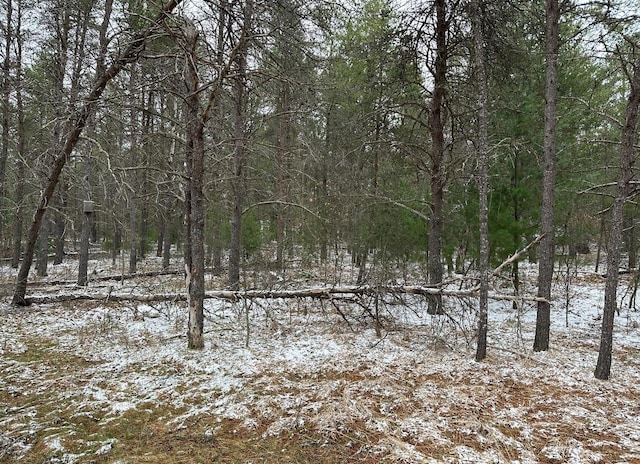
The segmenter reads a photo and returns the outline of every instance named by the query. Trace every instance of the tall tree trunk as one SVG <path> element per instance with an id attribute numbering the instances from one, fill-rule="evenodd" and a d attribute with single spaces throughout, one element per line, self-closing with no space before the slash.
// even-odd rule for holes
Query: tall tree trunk
<path id="1" fill-rule="evenodd" d="M 607 258 L 607 274 L 605 288 L 604 303 L 599 354 L 594 374 L 597 379 L 605 380 L 609 379 L 611 370 L 614 316 L 617 310 L 617 296 L 618 274 L 622 244 L 622 230 L 624 219 L 624 205 L 631 191 L 630 184 L 633 177 L 633 168 L 635 164 L 635 154 L 634 149 L 636 128 L 640 103 L 640 57 L 633 63 L 633 74 L 630 92 L 626 107 L 624 125 L 622 129 L 622 136 L 619 177 L 617 183 L 615 200 L 611 212 L 611 224 L 608 243 Z"/>
<path id="2" fill-rule="evenodd" d="M 443 276 L 442 253 L 442 241 L 445 175 L 443 166 L 445 153 L 444 134 L 445 103 L 447 62 L 447 50 L 446 35 L 447 31 L 446 8 L 446 0 L 436 0 L 436 53 L 434 79 L 434 88 L 429 117 L 429 130 L 431 137 L 430 172 L 430 212 L 428 250 L 428 260 L 429 284 L 433 286 L 441 285 Z M 428 314 L 443 314 L 442 299 L 441 295 L 434 295 L 429 301 Z"/>
<path id="3" fill-rule="evenodd" d="M 242 38 L 236 58 L 235 101 L 234 135 L 235 143 L 233 157 L 232 187 L 233 195 L 233 206 L 231 226 L 231 238 L 229 258 L 228 285 L 230 289 L 238 289 L 240 281 L 241 243 L 242 223 L 242 212 L 244 204 L 244 169 L 246 146 L 246 132 L 245 128 L 246 120 L 246 103 L 247 95 L 246 82 L 248 45 L 245 38 Z M 252 11 L 252 0 L 247 0 L 245 5 L 243 29 L 249 30 Z"/>
<path id="4" fill-rule="evenodd" d="M 514 150 L 513 165 L 513 169 L 511 181 L 513 208 L 513 214 L 514 224 L 519 224 L 520 220 L 520 210 L 519 193 L 518 193 L 520 181 L 519 176 L 519 161 L 518 149 Z M 517 258 L 513 263 L 511 271 L 512 283 L 513 283 L 514 295 L 518 296 L 520 291 L 520 284 L 519 261 Z M 519 249 L 521 240 L 520 231 L 518 227 L 512 227 L 513 237 L 513 241 L 515 250 Z M 518 301 L 513 301 L 512 305 L 513 311 L 518 309 Z"/>
<path id="5" fill-rule="evenodd" d="M 129 250 L 129 257 L 128 274 L 134 274 L 137 272 L 138 254 L 138 245 L 139 245 L 137 237 L 137 217 L 138 213 L 137 206 L 137 201 L 135 192 L 129 192 L 130 197 L 128 202 L 129 222 L 129 232 L 128 236 Z"/>
<path id="6" fill-rule="evenodd" d="M 60 42 L 59 47 L 60 61 L 56 76 L 57 80 L 56 85 L 60 99 L 67 102 L 65 113 L 72 112 L 78 99 L 86 47 L 85 46 L 91 19 L 93 5 L 91 2 L 81 5 L 82 11 L 72 11 L 72 5 L 68 4 L 63 9 L 59 32 Z M 53 218 L 54 226 L 54 238 L 55 252 L 53 264 L 57 265 L 63 263 L 65 252 L 66 216 L 67 196 L 68 185 L 63 182 L 56 196 L 57 207 Z M 72 65 L 71 83 L 68 95 L 65 95 L 65 83 L 66 69 L 69 58 L 69 37 L 72 26 L 72 19 L 73 13 L 77 13 L 76 34 L 75 44 L 72 53 L 73 60 Z M 55 147 L 62 146 L 64 136 L 70 129 L 67 123 L 60 126 L 64 128 L 62 133 L 57 132 L 54 137 Z"/>
<path id="7" fill-rule="evenodd" d="M 283 82 L 280 94 L 280 109 L 279 107 L 280 121 L 277 154 L 277 178 L 276 193 L 278 201 L 282 202 L 286 201 L 287 191 L 287 173 L 288 169 L 287 162 L 289 146 L 290 114 L 289 89 L 287 82 Z M 279 269 L 284 269 L 285 241 L 285 232 L 286 220 L 285 215 L 286 209 L 283 203 L 279 203 L 276 207 L 276 240 L 277 244 L 276 257 L 276 262 Z"/>
<path id="8" fill-rule="evenodd" d="M 31 224 L 25 247 L 24 259 L 18 273 L 12 301 L 15 306 L 29 304 L 25 297 L 29 272 L 32 264 L 36 242 L 44 214 L 56 188 L 60 175 L 67 161 L 78 142 L 89 117 L 92 113 L 106 86 L 113 78 L 117 76 L 126 65 L 136 61 L 149 37 L 166 19 L 182 0 L 170 0 L 164 5 L 159 13 L 150 25 L 134 37 L 104 73 L 98 76 L 91 90 L 85 99 L 66 137 L 65 142 L 54 160 L 48 180 L 42 193 Z"/>
<path id="9" fill-rule="evenodd" d="M 139 253 L 138 231 L 139 217 L 139 205 L 140 185 L 139 178 L 141 174 L 138 169 L 134 169 L 129 172 L 130 176 L 128 180 L 129 185 L 133 187 L 128 192 L 127 204 L 129 217 L 128 238 L 129 261 L 128 274 L 134 274 L 137 272 L 137 268 Z M 138 118 L 138 102 L 144 102 L 144 96 L 138 100 L 136 93 L 138 66 L 134 63 L 131 68 L 129 84 L 130 104 L 130 119 L 131 137 L 129 149 L 129 165 L 136 168 L 140 167 L 136 162 L 141 158 L 140 153 L 140 144 Z"/>
<path id="10" fill-rule="evenodd" d="M 153 119 L 152 113 L 154 102 L 153 92 L 149 92 L 148 100 L 145 104 L 144 94 L 141 100 L 143 106 L 142 115 L 142 131 L 139 157 L 142 161 L 143 168 L 139 174 L 140 181 L 138 185 L 142 195 L 139 202 L 140 206 L 139 216 L 139 255 L 141 259 L 145 258 L 148 253 L 149 215 L 149 185 L 148 172 L 147 168 L 149 164 L 149 138 L 152 131 Z"/>
<path id="11" fill-rule="evenodd" d="M 78 274 L 77 285 L 80 286 L 88 286 L 88 279 L 87 275 L 88 271 L 88 266 L 91 218 L 93 208 L 90 202 L 85 201 L 83 211 L 83 217 L 81 233 Z"/>
<path id="12" fill-rule="evenodd" d="M 487 346 L 488 312 L 489 249 L 488 222 L 488 154 L 489 150 L 488 133 L 488 93 L 485 62 L 485 42 L 483 30 L 482 0 L 473 0 L 472 8 L 476 77 L 478 88 L 478 135 L 477 139 L 478 169 L 479 215 L 479 226 L 480 250 L 479 263 L 480 283 L 478 329 L 478 339 L 475 360 L 480 361 L 486 357 Z"/>
<path id="13" fill-rule="evenodd" d="M 91 193 L 92 153 L 91 146 L 88 144 L 84 156 L 84 174 L 82 182 L 83 192 L 84 197 L 83 204 L 83 216 L 81 234 L 81 240 L 79 256 L 78 277 L 77 282 L 78 286 L 84 286 L 88 285 L 88 279 L 87 274 L 88 270 L 89 250 L 91 235 L 94 226 L 93 207 Z M 107 34 L 113 6 L 113 0 L 106 0 L 104 6 L 103 19 L 99 31 L 99 50 L 96 65 L 96 76 L 101 75 L 104 71 L 108 40 Z M 89 124 L 91 132 L 95 132 L 95 124 Z M 115 240 L 113 246 L 113 251 L 116 251 Z M 115 262 L 115 253 L 112 256 Z M 88 138 L 93 138 L 91 133 Z"/>
<path id="14" fill-rule="evenodd" d="M 87 144 L 84 156 L 84 173 L 82 181 L 83 193 L 83 199 L 81 234 L 79 253 L 78 275 L 77 282 L 77 286 L 88 286 L 88 281 L 87 275 L 88 269 L 89 251 L 91 231 L 93 223 L 93 205 L 91 201 L 91 172 L 92 166 L 91 151 L 91 146 Z"/>
<path id="15" fill-rule="evenodd" d="M 22 241 L 24 214 L 25 207 L 24 202 L 26 165 L 25 132 L 25 115 L 23 101 L 23 84 L 22 71 L 23 49 L 22 20 L 22 3 L 18 1 L 16 33 L 17 41 L 16 72 L 16 106 L 18 122 L 17 133 L 17 172 L 15 196 L 16 196 L 16 213 L 14 224 L 12 261 L 11 264 L 12 268 L 18 268 L 20 261 L 22 250 Z"/>
<path id="16" fill-rule="evenodd" d="M 72 5 L 61 3 L 59 7 L 53 9 L 51 13 L 56 26 L 56 48 L 54 52 L 53 83 L 54 98 L 61 103 L 54 107 L 55 120 L 53 124 L 53 130 L 51 142 L 51 147 L 54 147 L 51 154 L 47 153 L 47 158 L 53 157 L 55 152 L 64 142 L 64 137 L 68 130 L 64 115 L 71 109 L 75 102 L 74 95 L 78 89 L 79 75 L 80 71 L 75 65 L 71 80 L 71 88 L 68 95 L 65 90 L 65 82 L 67 75 L 69 60 L 69 39 L 72 26 Z M 61 264 L 64 253 L 64 210 L 65 183 L 63 182 L 53 199 L 54 208 L 48 213 L 48 220 L 49 234 L 53 236 L 54 252 L 54 264 Z M 80 32 L 77 43 L 83 41 L 86 35 Z M 38 271 L 46 273 L 39 268 L 45 262 L 39 257 Z M 43 173 L 45 175 L 48 164 Z"/>
<path id="17" fill-rule="evenodd" d="M 189 259 L 187 272 L 189 321 L 188 326 L 188 348 L 193 349 L 204 349 L 203 327 L 204 323 L 203 309 L 205 288 L 204 283 L 205 256 L 204 237 L 204 223 L 205 219 L 204 208 L 203 180 L 204 174 L 204 120 L 200 111 L 198 71 L 195 64 L 198 39 L 198 31 L 191 25 L 186 28 L 185 34 L 187 54 L 186 58 L 185 81 L 188 93 L 185 100 L 187 108 L 187 154 L 189 202 L 188 215 L 188 230 Z"/>
<path id="18" fill-rule="evenodd" d="M 9 132 L 11 111 L 10 110 L 11 74 L 11 48 L 13 40 L 13 27 L 12 23 L 13 11 L 13 5 L 12 0 L 7 0 L 6 3 L 5 34 L 3 70 L 2 95 L 2 144 L 0 150 L 0 212 L 2 212 L 6 191 L 5 180 L 6 182 L 6 170 L 9 148 Z M 0 248 L 3 244 L 4 240 L 4 212 L 0 216 Z"/>
<path id="19" fill-rule="evenodd" d="M 555 172 L 558 82 L 559 21 L 560 13 L 558 0 L 546 0 L 545 79 L 545 96 L 543 158 L 543 184 L 541 214 L 541 233 L 543 237 L 539 249 L 538 296 L 546 300 L 537 302 L 537 312 L 536 329 L 533 350 L 538 351 L 546 351 L 549 347 L 551 289 L 554 263 L 554 194 Z"/>

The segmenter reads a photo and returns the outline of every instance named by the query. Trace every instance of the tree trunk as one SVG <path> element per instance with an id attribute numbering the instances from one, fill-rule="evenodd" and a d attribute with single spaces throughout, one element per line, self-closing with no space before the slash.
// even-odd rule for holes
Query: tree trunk
<path id="1" fill-rule="evenodd" d="M 82 286 L 88 286 L 88 271 L 89 249 L 93 229 L 94 230 L 93 204 L 91 194 L 92 153 L 91 146 L 88 144 L 84 157 L 84 173 L 82 185 L 84 194 L 81 236 L 77 285 Z M 105 0 L 103 19 L 99 31 L 99 51 L 96 66 L 96 75 L 98 76 L 104 72 L 106 54 L 108 43 L 107 33 L 112 11 L 113 0 Z M 113 263 L 115 264 L 117 250 L 114 233 L 114 240 L 112 254 Z M 91 132 L 95 132 L 95 126 L 91 124 Z M 90 134 L 88 138 L 93 138 L 94 134 Z"/>
<path id="2" fill-rule="evenodd" d="M 204 349 L 204 339 L 203 335 L 204 317 L 203 309 L 204 301 L 204 258 L 205 254 L 204 239 L 204 199 L 203 188 L 204 166 L 204 120 L 201 114 L 199 96 L 199 79 L 196 67 L 196 52 L 198 40 L 198 33 L 194 26 L 189 25 L 185 30 L 186 46 L 186 57 L 185 82 L 188 92 L 185 99 L 187 107 L 187 154 L 189 202 L 188 215 L 189 256 L 188 269 L 188 310 L 189 314 L 188 331 L 188 348 L 193 349 Z"/>
<path id="3" fill-rule="evenodd" d="M 633 168 L 635 163 L 634 140 L 640 102 L 640 57 L 633 65 L 633 75 L 630 92 L 626 107 L 624 125 L 622 129 L 622 136 L 619 177 L 617 182 L 616 195 L 611 214 L 611 224 L 608 243 L 607 262 L 607 272 L 599 354 L 594 374 L 597 379 L 604 380 L 609 379 L 611 370 L 614 316 L 617 310 L 617 296 L 618 274 L 622 244 L 622 230 L 624 219 L 624 206 L 630 192 L 630 182 L 633 177 Z"/>
<path id="4" fill-rule="evenodd" d="M 9 148 L 9 138 L 10 118 L 11 114 L 10 107 L 10 94 L 12 86 L 11 81 L 11 48 L 13 40 L 13 24 L 12 26 L 13 7 L 12 0 L 7 0 L 6 3 L 5 34 L 3 70 L 2 101 L 2 144 L 0 150 L 0 211 L 3 211 L 3 205 L 6 194 L 6 188 L 5 184 L 6 176 L 6 170 Z M 0 248 L 3 244 L 4 238 L 4 214 L 0 214 Z"/>
<path id="5" fill-rule="evenodd" d="M 168 219 L 165 223 L 163 236 L 162 251 L 162 268 L 166 269 L 170 266 L 171 252 L 171 247 L 172 227 L 171 223 Z"/>
<path id="6" fill-rule="evenodd" d="M 54 230 L 54 239 L 55 251 L 53 263 L 55 265 L 61 264 L 63 262 L 65 253 L 65 246 L 66 224 L 65 218 L 67 186 L 66 182 L 63 182 L 60 189 L 58 191 L 58 199 L 57 210 L 55 215 Z"/>
<path id="7" fill-rule="evenodd" d="M 39 277 L 43 277 L 47 275 L 48 259 L 49 246 L 48 245 L 50 222 L 49 218 L 45 218 L 44 222 L 39 232 L 38 243 L 38 252 L 36 264 L 36 272 Z"/>
<path id="8" fill-rule="evenodd" d="M 87 276 L 88 268 L 89 248 L 90 236 L 91 213 L 86 211 L 83 211 L 83 220 L 82 225 L 80 247 L 77 286 L 88 286 L 88 278 Z"/>
<path id="9" fill-rule="evenodd" d="M 93 213 L 93 204 L 91 194 L 92 153 L 91 146 L 87 145 L 86 151 L 84 155 L 84 173 L 82 183 L 84 197 L 80 246 L 77 286 L 88 286 L 88 270 L 89 250 L 91 235 L 94 226 Z M 105 2 L 103 19 L 99 31 L 99 51 L 96 66 L 96 76 L 104 72 L 104 64 L 108 42 L 107 34 L 112 10 L 113 0 L 106 0 Z M 95 126 L 91 123 L 89 138 L 93 138 L 95 130 Z M 115 264 L 115 254 L 112 254 L 113 260 Z M 115 240 L 113 250 L 116 251 Z"/>
<path id="10" fill-rule="evenodd" d="M 436 0 L 436 52 L 434 82 L 434 88 L 429 117 L 429 131 L 431 136 L 430 173 L 430 191 L 431 197 L 430 204 L 431 214 L 429 224 L 428 257 L 429 285 L 438 286 L 442 284 L 443 270 L 442 259 L 441 259 L 444 199 L 444 158 L 445 154 L 444 135 L 444 121 L 447 63 L 447 50 L 446 35 L 447 31 L 446 10 L 446 0 Z M 428 314 L 443 314 L 442 296 L 438 294 L 429 299 Z"/>
<path id="11" fill-rule="evenodd" d="M 559 20 L 560 14 L 558 0 L 546 0 L 545 70 L 546 77 L 545 86 L 545 102 L 543 156 L 544 161 L 542 201 L 541 210 L 541 233 L 543 238 L 540 244 L 539 251 L 538 296 L 547 301 L 538 301 L 535 338 L 533 347 L 534 351 L 546 351 L 549 347 L 551 289 L 554 263 L 554 195 L 556 144 L 557 99 L 558 95 L 558 78 Z"/>
<path id="12" fill-rule="evenodd" d="M 625 240 L 627 248 L 628 262 L 628 269 L 635 269 L 637 266 L 637 249 L 635 229 L 635 204 L 631 209 L 628 215 L 625 216 L 625 224 L 624 228 L 625 234 Z"/>
<path id="13" fill-rule="evenodd" d="M 488 206 L 488 154 L 489 150 L 488 133 L 488 94 L 485 63 L 485 42 L 483 30 L 483 13 L 480 0 L 473 0 L 472 5 L 473 28 L 476 74 L 478 89 L 478 126 L 477 149 L 478 161 L 479 221 L 480 252 L 479 259 L 480 287 L 479 296 L 478 338 L 475 360 L 480 361 L 486 357 L 487 346 L 488 310 L 489 266 Z"/>
<path id="14" fill-rule="evenodd" d="M 594 270 L 595 273 L 598 273 L 599 267 L 601 260 L 601 256 L 602 248 L 604 240 L 605 232 L 605 228 L 606 224 L 604 212 L 601 212 L 600 215 L 599 227 L 597 248 L 596 259 Z M 602 200 L 602 211 L 606 210 L 605 209 L 605 198 L 603 195 Z"/>
<path id="15" fill-rule="evenodd" d="M 162 217 L 159 218 L 163 221 L 159 228 L 156 243 L 156 252 L 155 254 L 157 258 L 162 257 L 164 237 L 165 231 L 166 230 L 168 226 L 164 221 Z"/>
<path id="16" fill-rule="evenodd" d="M 104 73 L 98 76 L 89 94 L 83 99 L 84 103 L 73 123 L 62 148 L 57 154 L 52 166 L 50 174 L 33 217 L 25 247 L 24 259 L 18 273 L 16 284 L 11 304 L 18 305 L 29 304 L 25 297 L 28 277 L 32 263 L 37 239 L 43 216 L 47 209 L 57 185 L 62 170 L 78 142 L 89 117 L 92 113 L 96 103 L 100 98 L 106 86 L 113 78 L 117 76 L 126 65 L 136 61 L 148 38 L 155 29 L 162 24 L 182 0 L 170 0 L 163 7 L 151 24 L 140 33 L 135 36 Z"/>
<path id="17" fill-rule="evenodd" d="M 128 241 L 129 257 L 128 274 L 136 274 L 139 252 L 138 232 L 139 216 L 139 207 L 138 202 L 140 191 L 139 172 L 136 168 L 128 172 L 128 184 L 133 187 L 127 191 L 127 203 L 129 218 L 128 231 L 127 235 Z M 129 82 L 130 125 L 131 135 L 129 150 L 129 165 L 133 167 L 138 166 L 138 162 L 141 154 L 138 120 L 139 116 L 139 101 L 144 102 L 144 97 L 138 99 L 136 94 L 138 67 L 134 62 L 131 67 Z"/>
<path id="18" fill-rule="evenodd" d="M 288 169 L 287 162 L 287 155 L 289 148 L 290 108 L 288 83 L 283 81 L 280 96 L 280 120 L 277 155 L 277 177 L 276 194 L 279 202 L 285 202 L 287 198 L 287 173 Z M 276 256 L 276 261 L 278 269 L 284 269 L 285 241 L 285 235 L 286 219 L 285 215 L 286 209 L 283 203 L 276 204 L 276 241 L 277 245 Z"/>
<path id="19" fill-rule="evenodd" d="M 11 264 L 12 268 L 18 268 L 20 262 L 22 251 L 22 240 L 25 203 L 24 197 L 25 191 L 24 185 L 26 172 L 25 125 L 25 114 L 24 110 L 22 89 L 23 85 L 22 72 L 23 47 L 22 24 L 22 3 L 18 3 L 16 32 L 17 42 L 16 71 L 16 107 L 18 120 L 17 135 L 17 172 L 15 196 L 16 196 L 16 215 L 14 223 L 13 248 L 12 259 Z"/>
<path id="20" fill-rule="evenodd" d="M 130 192 L 131 197 L 129 201 L 129 256 L 128 273 L 133 274 L 137 273 L 138 253 L 138 245 L 136 229 L 137 216 L 136 203 L 133 192 Z"/>
<path id="21" fill-rule="evenodd" d="M 87 145 L 84 155 L 84 174 L 82 182 L 84 199 L 83 204 L 83 210 L 79 256 L 78 275 L 77 284 L 80 286 L 85 286 L 88 284 L 87 273 L 88 269 L 89 249 L 92 224 L 92 211 L 88 213 L 87 208 L 92 210 L 91 197 L 90 181 L 92 164 L 91 155 L 91 146 Z"/>
<path id="22" fill-rule="evenodd" d="M 148 197 L 149 185 L 148 172 L 147 168 L 149 164 L 148 142 L 149 136 L 152 130 L 152 121 L 153 95 L 150 91 L 148 101 L 146 104 L 144 94 L 141 99 L 141 104 L 143 105 L 142 118 L 142 128 L 140 148 L 138 155 L 139 159 L 142 160 L 142 169 L 138 176 L 139 181 L 138 185 L 139 191 L 143 193 L 138 202 L 139 206 L 139 230 L 138 234 L 139 244 L 139 255 L 142 260 L 147 256 L 148 252 L 149 218 L 149 195 Z"/>
<path id="23" fill-rule="evenodd" d="M 112 265 L 115 266 L 118 260 L 118 257 L 120 253 L 122 244 L 121 230 L 119 225 L 116 219 L 114 217 L 113 224 L 113 236 L 111 254 L 112 252 Z"/>
<path id="24" fill-rule="evenodd" d="M 23 128 L 18 130 L 23 134 L 18 136 L 19 140 L 19 156 L 17 162 L 17 179 L 15 192 L 17 201 L 15 221 L 13 225 L 14 229 L 13 236 L 13 248 L 11 266 L 13 269 L 18 268 L 22 253 L 22 240 L 24 220 L 24 188 L 26 167 L 23 159 L 24 153 L 24 127 L 23 122 L 18 124 Z"/>
<path id="25" fill-rule="evenodd" d="M 231 239 L 229 257 L 228 284 L 230 289 L 239 289 L 240 279 L 241 243 L 242 221 L 242 211 L 244 203 L 244 169 L 246 146 L 245 134 L 247 89 L 246 88 L 247 58 L 248 44 L 243 36 L 236 59 L 235 102 L 234 137 L 235 141 L 233 156 L 232 189 L 233 193 L 233 206 L 231 226 Z M 245 7 L 243 28 L 248 31 L 252 10 L 251 0 L 247 0 Z"/>

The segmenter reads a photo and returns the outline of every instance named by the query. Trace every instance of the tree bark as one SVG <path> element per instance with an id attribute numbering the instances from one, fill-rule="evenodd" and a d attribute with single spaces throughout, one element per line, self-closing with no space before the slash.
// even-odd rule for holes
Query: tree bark
<path id="1" fill-rule="evenodd" d="M 478 332 L 476 353 L 475 357 L 476 361 L 481 361 L 486 357 L 487 345 L 488 315 L 489 260 L 488 209 L 488 154 L 489 150 L 488 133 L 488 93 L 485 62 L 485 42 L 483 30 L 482 0 L 473 0 L 472 5 L 473 28 L 476 75 L 476 79 L 478 87 L 478 131 L 477 144 L 478 166 L 479 216 L 479 232 L 480 244 L 479 267 L 480 278 L 479 299 Z"/>
<path id="2" fill-rule="evenodd" d="M 441 255 L 442 241 L 444 196 L 444 158 L 445 154 L 444 133 L 444 107 L 446 91 L 447 53 L 446 35 L 447 31 L 446 10 L 446 0 L 436 0 L 436 53 L 434 79 L 434 87 L 429 118 L 429 131 L 431 136 L 430 173 L 430 210 L 428 250 L 429 285 L 438 285 L 442 284 L 443 270 Z M 443 314 L 442 298 L 439 293 L 430 300 L 428 308 L 428 314 Z"/>
<path id="3" fill-rule="evenodd" d="M 622 231 L 624 219 L 624 205 L 631 191 L 630 182 L 633 177 L 633 168 L 635 164 L 635 155 L 634 148 L 636 128 L 640 103 L 640 57 L 633 63 L 633 74 L 630 92 L 626 106 L 624 124 L 622 130 L 619 175 L 616 188 L 616 195 L 611 214 L 611 224 L 608 242 L 607 261 L 607 274 L 605 288 L 604 303 L 599 354 L 594 374 L 597 379 L 606 380 L 610 377 L 613 343 L 613 327 L 615 314 L 617 310 L 617 297 L 618 275 L 622 245 Z"/>
<path id="4" fill-rule="evenodd" d="M 279 110 L 280 116 L 279 135 L 278 139 L 277 174 L 277 179 L 276 192 L 279 202 L 276 207 L 276 241 L 277 245 L 276 256 L 276 261 L 278 269 L 284 269 L 286 213 L 286 208 L 282 203 L 286 201 L 287 195 L 287 180 L 288 162 L 287 162 L 289 146 L 290 117 L 289 86 L 288 82 L 282 82 L 280 93 L 280 106 Z"/>
<path id="5" fill-rule="evenodd" d="M 554 230 L 554 194 L 555 172 L 558 83 L 559 20 L 560 14 L 558 0 L 546 0 L 545 76 L 545 102 L 543 154 L 543 184 L 541 214 L 541 233 L 544 237 L 540 244 L 539 251 L 538 296 L 546 300 L 538 302 L 537 309 L 536 330 L 533 350 L 538 351 L 546 351 L 549 347 L 551 287 L 553 274 L 555 237 Z"/>
<path id="6" fill-rule="evenodd" d="M 204 166 L 204 121 L 200 108 L 198 71 L 196 67 L 196 53 L 199 35 L 194 26 L 190 25 L 185 29 L 186 49 L 186 57 L 185 82 L 187 90 L 186 102 L 187 130 L 187 153 L 189 202 L 187 228 L 189 252 L 189 260 L 187 264 L 188 308 L 189 318 L 187 335 L 189 349 L 204 349 L 203 329 L 204 325 L 204 258 L 205 254 L 204 243 L 204 199 L 203 188 Z"/>
<path id="7" fill-rule="evenodd" d="M 49 245 L 48 241 L 49 237 L 49 232 L 51 221 L 47 216 L 39 232 L 38 241 L 38 253 L 36 263 L 36 272 L 39 277 L 47 276 L 48 259 L 49 249 Z"/>
<path id="8" fill-rule="evenodd" d="M 66 199 L 67 192 L 66 191 L 68 186 L 66 182 L 63 182 L 60 189 L 58 189 L 57 202 L 57 210 L 55 215 L 54 228 L 54 241 L 55 251 L 53 263 L 55 265 L 61 264 L 63 262 L 65 253 L 65 243 L 66 227 L 65 212 L 67 204 Z"/>
<path id="9" fill-rule="evenodd" d="M 244 202 L 244 169 L 246 146 L 246 132 L 245 128 L 246 120 L 246 107 L 247 91 L 246 87 L 247 59 L 248 44 L 246 40 L 246 34 L 243 34 L 235 60 L 236 64 L 235 93 L 235 106 L 234 135 L 235 143 L 233 155 L 232 188 L 234 202 L 233 206 L 231 226 L 231 239 L 229 257 L 228 284 L 230 289 L 238 289 L 240 282 L 241 244 L 242 224 L 242 213 Z M 243 27 L 246 32 L 250 27 L 252 11 L 252 0 L 247 0 L 244 9 L 244 22 Z"/>
<path id="10" fill-rule="evenodd" d="M 162 250 L 162 268 L 166 269 L 170 266 L 171 252 L 172 225 L 168 217 L 165 223 L 163 235 Z"/>
<path id="11" fill-rule="evenodd" d="M 182 0 L 170 0 L 163 7 L 152 23 L 140 33 L 135 36 L 104 73 L 98 76 L 89 94 L 83 99 L 84 103 L 76 116 L 69 132 L 66 136 L 65 143 L 59 151 L 52 165 L 51 171 L 42 193 L 31 224 L 25 247 L 24 259 L 18 273 L 16 284 L 11 304 L 18 305 L 25 305 L 29 303 L 25 297 L 29 272 L 33 261 L 35 246 L 42 220 L 54 193 L 62 171 L 66 163 L 78 142 L 89 117 L 93 112 L 95 104 L 101 97 L 108 83 L 121 72 L 125 66 L 137 60 L 149 37 L 166 19 Z"/>
<path id="12" fill-rule="evenodd" d="M 22 71 L 23 49 L 22 22 L 22 3 L 18 2 L 16 30 L 17 44 L 16 69 L 16 106 L 18 122 L 17 135 L 17 166 L 16 170 L 17 174 L 15 195 L 16 197 L 16 207 L 13 238 L 12 268 L 18 268 L 20 262 L 22 251 L 22 237 L 23 231 L 25 203 L 24 199 L 25 187 L 24 189 L 26 171 L 25 120 L 25 116 L 23 100 L 23 84 Z"/>
<path id="13" fill-rule="evenodd" d="M 112 227 L 113 225 L 113 236 L 111 253 L 112 261 L 112 265 L 115 266 L 117 262 L 119 253 L 120 253 L 122 244 L 121 231 L 120 226 L 114 217 Z"/>
<path id="14" fill-rule="evenodd" d="M 88 268 L 89 248 L 90 236 L 91 213 L 83 212 L 83 219 L 81 233 L 81 239 L 79 255 L 79 263 L 77 285 L 80 286 L 88 286 L 88 278 L 87 276 Z"/>
<path id="15" fill-rule="evenodd" d="M 91 202 L 92 198 L 91 193 L 92 153 L 91 146 L 88 146 L 84 155 L 84 174 L 82 184 L 84 197 L 81 236 L 77 285 L 82 286 L 88 286 L 88 280 L 87 274 L 88 270 L 89 250 L 91 236 L 91 232 L 93 228 L 93 211 L 88 211 L 84 206 L 86 202 Z M 102 22 L 99 29 L 99 50 L 96 62 L 96 77 L 104 72 L 105 66 L 106 53 L 108 45 L 108 39 L 107 34 L 113 6 L 113 0 L 105 0 Z M 94 132 L 95 127 L 92 123 L 92 132 Z M 91 210 L 92 205 L 87 204 Z"/>
<path id="16" fill-rule="evenodd" d="M 0 150 L 0 211 L 2 211 L 4 201 L 6 194 L 6 170 L 9 148 L 9 134 L 11 110 L 10 106 L 11 80 L 11 48 L 13 40 L 13 5 L 12 0 L 7 0 L 6 5 L 5 34 L 3 70 L 2 101 L 2 144 Z M 0 214 L 0 246 L 3 246 L 4 236 L 4 214 Z"/>

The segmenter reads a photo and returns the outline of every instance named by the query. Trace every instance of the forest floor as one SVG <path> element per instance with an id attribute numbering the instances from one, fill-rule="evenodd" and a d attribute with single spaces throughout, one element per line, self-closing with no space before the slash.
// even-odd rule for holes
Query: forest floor
<path id="1" fill-rule="evenodd" d="M 475 300 L 445 298 L 446 316 L 427 316 L 424 297 L 389 298 L 377 301 L 381 317 L 380 337 L 376 334 L 372 299 L 350 302 L 306 299 L 236 302 L 206 299 L 206 348 L 200 352 L 186 348 L 186 311 L 184 302 L 161 302 L 152 305 L 132 302 L 76 301 L 17 308 L 9 306 L 10 287 L 16 272 L 5 266 L 0 268 L 0 316 L 0 463 L 350 463 L 640 463 L 640 312 L 627 309 L 629 281 L 621 281 L 622 311 L 616 319 L 612 380 L 600 382 L 593 377 L 598 348 L 604 280 L 584 264 L 556 280 L 550 351 L 532 353 L 536 309 L 532 303 L 491 302 L 488 359 L 474 362 Z M 103 291 L 106 284 L 119 293 L 180 292 L 184 286 L 180 276 L 156 276 L 109 283 L 91 283 L 87 293 Z M 326 285 L 328 273 L 336 282 L 336 272 L 306 267 L 283 276 L 265 271 L 268 286 L 290 288 Z M 80 291 L 72 286 L 33 285 L 28 295 L 45 295 Z M 73 263 L 52 268 L 46 280 L 73 279 Z M 108 262 L 92 261 L 90 267 L 97 275 L 115 272 Z M 535 267 L 524 268 L 524 289 L 533 289 Z M 207 289 L 223 288 L 222 280 L 208 276 Z M 145 264 L 147 270 L 158 269 L 159 263 L 151 258 Z M 347 282 L 354 272 L 348 271 L 338 279 Z"/>

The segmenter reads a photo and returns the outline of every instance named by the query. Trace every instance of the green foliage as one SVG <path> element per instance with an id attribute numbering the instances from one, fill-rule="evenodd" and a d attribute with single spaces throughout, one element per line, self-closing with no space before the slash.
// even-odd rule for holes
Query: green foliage
<path id="1" fill-rule="evenodd" d="M 263 243 L 263 239 L 262 224 L 256 213 L 253 210 L 243 215 L 242 220 L 242 237 L 241 241 L 243 250 L 246 256 L 248 257 L 255 253 L 260 248 Z"/>

